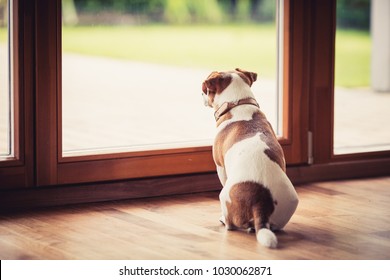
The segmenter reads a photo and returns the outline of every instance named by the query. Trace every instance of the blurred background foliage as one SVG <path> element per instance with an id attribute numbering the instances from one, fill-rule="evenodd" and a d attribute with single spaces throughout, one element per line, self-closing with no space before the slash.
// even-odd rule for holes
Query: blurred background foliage
<path id="1" fill-rule="evenodd" d="M 110 24 L 131 23 L 137 24 L 152 23 L 186 24 L 201 23 L 219 23 L 235 21 L 247 22 L 251 21 L 258 22 L 270 22 L 274 21 L 275 15 L 275 0 L 63 0 L 63 16 L 65 24 L 89 24 L 91 15 L 100 16 L 102 19 L 102 24 Z"/>
<path id="2" fill-rule="evenodd" d="M 209 48 L 202 50 L 207 46 L 223 43 L 229 47 L 238 44 L 240 49 L 252 46 L 252 50 L 241 51 L 240 64 L 256 65 L 261 64 L 270 74 L 275 73 L 275 20 L 276 0 L 62 0 L 63 18 L 63 51 L 69 52 L 98 55 L 103 55 L 109 57 L 169 63 L 177 65 L 185 64 L 180 61 L 180 50 L 184 59 L 202 57 L 193 60 L 208 66 L 207 62 L 218 58 L 222 61 L 226 60 L 225 55 L 229 55 L 232 48 L 218 49 L 218 53 L 211 53 Z M 337 0 L 336 65 L 336 84 L 347 86 L 365 86 L 369 85 L 371 51 L 370 30 L 371 0 Z M 0 0 L 0 43 L 6 42 L 7 34 L 7 0 Z M 157 59 L 152 61 L 156 46 L 170 51 L 163 54 L 160 50 Z M 188 43 L 176 46 L 177 38 L 181 38 Z M 255 59 L 252 54 L 264 56 Z M 118 46 L 123 46 L 122 50 L 118 51 Z"/>
<path id="3" fill-rule="evenodd" d="M 64 37 L 63 50 L 70 52 L 99 55 L 160 63 L 168 63 L 174 65 L 192 65 L 213 67 L 213 63 L 228 61 L 232 63 L 231 52 L 241 50 L 237 63 L 251 69 L 261 65 L 263 76 L 274 77 L 276 69 L 275 60 L 276 55 L 275 26 L 276 0 L 62 0 L 63 8 Z M 370 82 L 370 59 L 371 55 L 370 26 L 370 0 L 337 0 L 336 63 L 336 84 L 349 87 L 356 86 L 367 86 Z M 216 48 L 215 52 L 211 51 L 210 45 L 218 45 L 224 42 L 224 48 Z M 178 37 L 187 44 L 176 44 Z M 159 52 L 155 51 L 155 46 L 159 46 Z M 124 46 L 121 51 L 118 46 Z"/>
<path id="4" fill-rule="evenodd" d="M 272 22 L 275 18 L 275 0 L 63 0 L 63 15 L 64 23 L 69 25 L 80 24 L 90 24 L 92 16 L 100 17 L 101 24 L 134 24 L 157 23 L 184 24 L 202 23 L 245 22 Z M 337 8 L 338 28 L 344 28 L 365 30 L 369 30 L 370 14 L 370 0 L 337 0 Z"/>
<path id="5" fill-rule="evenodd" d="M 337 27 L 344 29 L 350 29 L 369 30 L 370 26 L 370 8 L 371 0 L 337 0 L 337 9 L 336 7 L 337 15 Z"/>

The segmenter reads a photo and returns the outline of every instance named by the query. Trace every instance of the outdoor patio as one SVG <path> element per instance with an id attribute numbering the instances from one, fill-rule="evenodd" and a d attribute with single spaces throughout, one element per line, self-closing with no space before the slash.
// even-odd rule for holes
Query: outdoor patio
<path id="1" fill-rule="evenodd" d="M 74 155 L 128 151 L 194 146 L 210 145 L 215 131 L 215 123 L 212 109 L 204 107 L 201 95 L 201 83 L 212 70 L 227 70 L 225 69 L 194 69 L 119 60 L 98 57 L 64 54 L 63 59 L 63 97 L 62 101 L 63 131 L 63 149 L 65 155 Z M 368 89 L 353 89 L 337 88 L 335 94 L 335 153 L 344 153 L 390 149 L 390 93 L 375 93 Z M 263 79 L 260 72 L 258 80 L 253 86 L 253 90 L 263 111 L 265 112 L 273 126 L 277 127 L 275 84 L 272 80 Z M 0 97 L 1 112 L 0 117 L 0 153 L 3 154 L 7 149 L 8 116 L 6 104 L 7 100 L 3 87 Z"/>
<path id="2" fill-rule="evenodd" d="M 201 83 L 212 70 L 226 70 L 224 69 L 193 69 L 92 57 L 66 54 L 63 60 L 63 139 L 64 150 L 69 152 L 92 149 L 111 148 L 128 150 L 151 149 L 162 147 L 176 147 L 204 145 L 210 145 L 215 131 L 215 123 L 212 109 L 204 107 L 201 96 Z M 335 88 L 335 153 L 344 153 L 390 149 L 390 93 L 378 93 L 366 88 L 355 89 Z M 258 81 L 253 84 L 253 90 L 260 105 L 276 130 L 277 124 L 276 109 L 277 105 L 275 81 L 263 79 L 259 72 Z"/>
<path id="3" fill-rule="evenodd" d="M 211 71 L 225 69 L 199 69 L 169 66 L 68 54 L 63 57 L 63 144 L 65 153 L 74 154 L 78 151 L 93 153 L 98 149 L 104 149 L 104 152 L 126 150 L 137 150 L 191 146 L 210 145 L 214 136 L 215 122 L 212 109 L 204 107 L 201 92 L 201 84 Z M 260 104 L 272 123 L 276 126 L 276 105 L 275 86 L 273 81 L 263 80 L 259 73 L 259 79 L 253 86 Z"/>

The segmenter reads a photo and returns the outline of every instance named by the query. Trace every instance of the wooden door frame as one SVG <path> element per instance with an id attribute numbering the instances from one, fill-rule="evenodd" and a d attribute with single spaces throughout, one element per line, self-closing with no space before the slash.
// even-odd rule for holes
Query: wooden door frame
<path id="1" fill-rule="evenodd" d="M 61 70 L 61 1 L 42 0 L 37 2 L 37 22 L 36 26 L 37 38 L 36 57 L 37 63 L 36 96 L 37 108 L 36 118 L 37 164 L 37 185 L 73 184 L 173 175 L 209 172 L 216 172 L 210 146 L 204 147 L 139 152 L 71 157 L 62 157 L 61 102 L 62 81 Z M 284 87 L 283 131 L 286 136 L 280 140 L 286 154 L 286 159 L 289 164 L 298 164 L 307 162 L 307 142 L 308 102 L 302 103 L 301 100 L 306 99 L 308 88 L 304 86 L 302 80 L 306 74 L 299 61 L 294 57 L 302 57 L 308 46 L 301 48 L 306 33 L 296 28 L 292 30 L 293 21 L 304 18 L 308 10 L 301 11 L 298 5 L 289 5 L 290 1 L 286 0 L 284 20 L 284 29 L 288 31 L 284 35 L 284 56 L 286 62 L 284 68 L 284 83 L 289 86 Z M 297 129 L 293 130 L 294 124 Z"/>
<path id="2" fill-rule="evenodd" d="M 33 110 L 34 82 L 34 49 L 33 45 L 34 39 L 34 1 L 12 0 L 12 7 L 11 15 L 12 25 L 12 66 L 13 114 L 14 127 L 13 132 L 13 155 L 10 157 L 4 157 L 0 159 L 0 189 L 29 187 L 34 185 L 34 147 L 33 126 L 34 114 Z"/>
<path id="3" fill-rule="evenodd" d="M 62 159 L 59 152 L 61 133 L 57 124 L 60 120 L 61 110 L 60 85 L 60 44 L 59 1 L 43 0 L 19 0 L 18 39 L 24 44 L 18 44 L 19 64 L 18 71 L 19 99 L 17 112 L 20 130 L 20 161 L 0 161 L 0 180 L 8 190 L 0 191 L 0 208 L 6 209 L 86 202 L 164 195 L 220 189 L 211 156 L 211 147 L 206 147 L 123 154 Z M 285 20 L 284 47 L 285 64 L 284 71 L 284 100 L 284 120 L 283 133 L 285 137 L 280 140 L 288 162 L 287 172 L 294 184 L 302 184 L 307 182 L 372 176 L 389 175 L 390 165 L 390 151 L 381 152 L 335 156 L 333 150 L 334 53 L 336 1 L 286 0 L 285 13 L 289 20 Z M 309 141 L 312 145 L 313 162 L 309 164 Z M 314 138 L 309 140 L 309 130 Z M 38 188 L 23 188 L 31 186 L 41 186 Z M 48 22 L 57 22 L 54 27 Z"/>
<path id="4" fill-rule="evenodd" d="M 313 133 L 313 153 L 314 163 L 319 164 L 358 162 L 373 162 L 377 161 L 383 163 L 386 159 L 390 158 L 390 151 L 367 152 L 335 155 L 333 150 L 334 144 L 334 94 L 335 88 L 334 84 L 335 68 L 335 48 L 336 26 L 336 0 L 329 1 L 312 1 L 311 24 L 316 31 L 312 32 L 311 47 L 310 70 L 311 74 L 310 79 L 310 129 Z"/>

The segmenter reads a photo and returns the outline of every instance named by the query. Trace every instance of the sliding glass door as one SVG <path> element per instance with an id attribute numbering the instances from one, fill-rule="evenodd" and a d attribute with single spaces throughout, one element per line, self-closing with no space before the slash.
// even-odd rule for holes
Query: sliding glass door
<path id="1" fill-rule="evenodd" d="M 0 189 L 16 188 L 30 186 L 34 185 L 34 149 L 34 140 L 33 136 L 34 120 L 33 110 L 34 74 L 33 65 L 34 49 L 33 45 L 34 27 L 31 15 L 34 5 L 31 1 L 24 2 L 20 0 L 9 0 L 7 1 L 0 1 Z"/>
<path id="2" fill-rule="evenodd" d="M 0 4 L 0 158 L 9 158 L 13 156 L 14 152 L 13 113 L 14 113 L 13 106 L 12 73 L 11 33 L 11 27 L 9 19 L 10 9 L 12 6 L 9 1 L 1 1 Z"/>
<path id="3" fill-rule="evenodd" d="M 15 186 L 42 186 L 124 180 L 159 176 L 215 172 L 211 149 L 215 125 L 212 109 L 203 106 L 201 95 L 201 84 L 211 71 L 232 69 L 239 67 L 258 73 L 258 79 L 253 86 L 254 94 L 278 135 L 289 165 L 307 164 L 308 160 L 308 147 L 309 89 L 304 81 L 309 74 L 305 56 L 309 48 L 307 17 L 310 12 L 302 1 L 281 0 L 277 1 L 184 1 L 187 16 L 182 18 L 183 12 L 177 13 L 176 1 L 146 1 L 141 5 L 127 5 L 118 7 L 118 3 L 103 1 L 75 1 L 46 0 L 34 1 L 14 0 L 15 28 L 11 51 L 17 50 L 12 60 L 14 81 L 11 86 L 15 94 L 4 110 L 2 137 L 6 139 L 2 154 L 10 154 L 14 142 L 14 161 L 1 161 L 0 178 L 9 178 Z M 12 170 L 9 165 L 18 166 Z M 9 99 L 8 94 L 1 97 Z"/>
<path id="4" fill-rule="evenodd" d="M 337 14 L 336 47 L 335 72 L 335 89 L 334 152 L 337 155 L 384 151 L 390 150 L 390 28 L 390 1 L 366 0 L 368 1 L 337 1 Z"/>
<path id="5" fill-rule="evenodd" d="M 284 13 L 277 14 L 277 7 L 284 1 L 199 1 L 195 0 L 181 1 L 145 1 L 139 4 L 133 1 L 111 2 L 94 0 L 86 1 L 68 1 L 62 0 L 62 86 L 61 90 L 62 114 L 62 157 L 200 147 L 211 146 L 215 128 L 212 110 L 203 107 L 201 99 L 201 84 L 211 71 L 231 70 L 238 67 L 258 73 L 259 80 L 253 85 L 253 90 L 263 110 L 276 130 L 281 133 L 280 93 L 278 89 L 278 67 L 283 67 L 282 60 L 278 60 L 278 48 L 282 48 L 282 41 L 278 47 L 278 33 L 283 33 L 283 27 L 277 24 Z"/>

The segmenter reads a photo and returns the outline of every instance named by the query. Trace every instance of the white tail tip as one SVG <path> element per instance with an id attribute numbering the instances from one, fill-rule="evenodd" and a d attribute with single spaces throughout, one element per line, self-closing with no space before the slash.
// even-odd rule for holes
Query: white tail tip
<path id="1" fill-rule="evenodd" d="M 276 248 L 277 246 L 277 239 L 274 233 L 270 230 L 266 228 L 261 228 L 257 233 L 256 237 L 259 243 L 266 247 L 271 248 Z"/>

